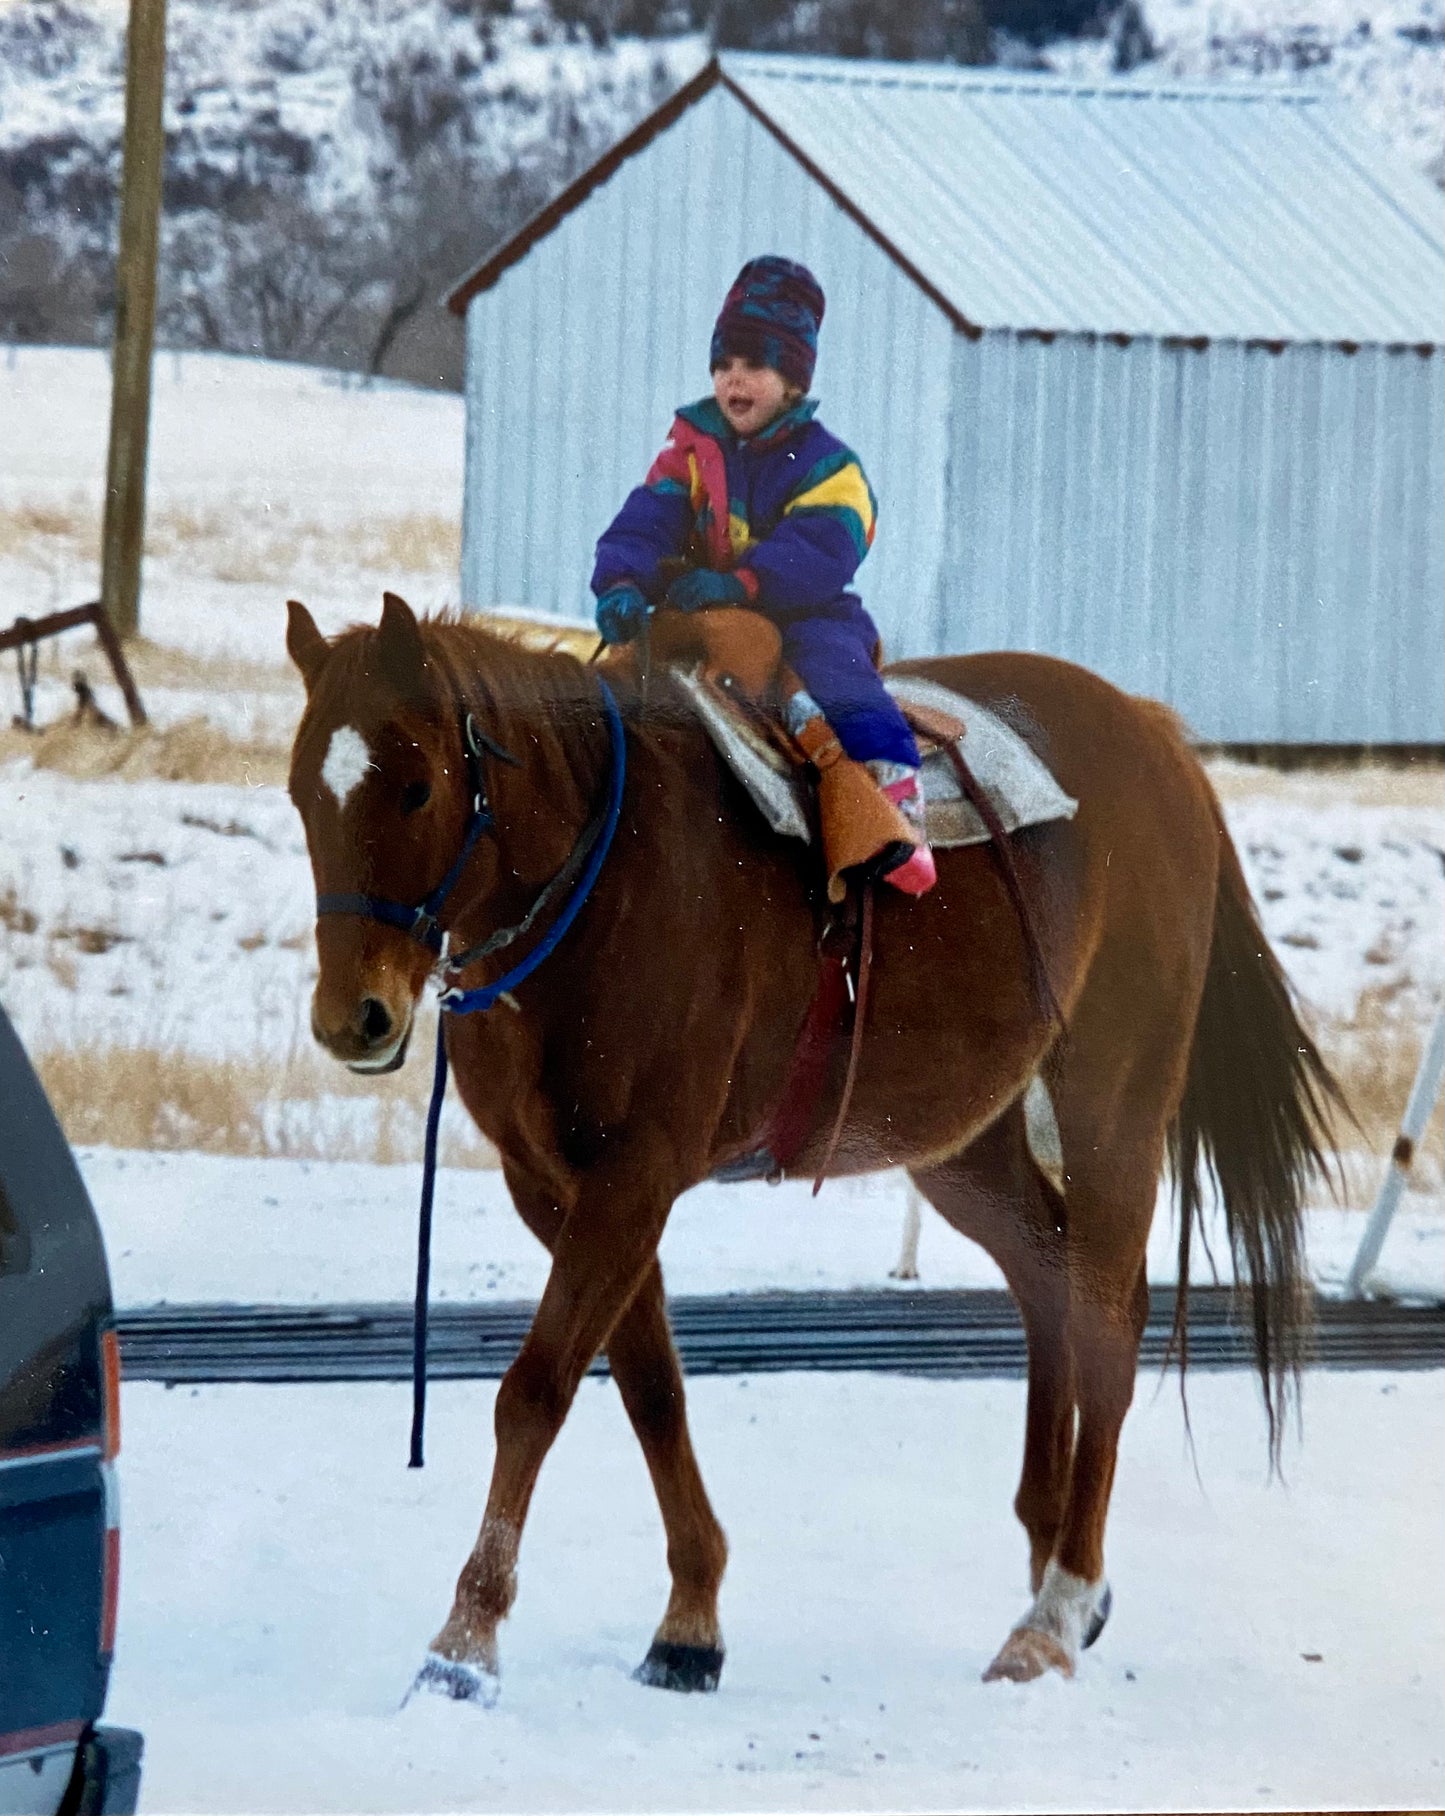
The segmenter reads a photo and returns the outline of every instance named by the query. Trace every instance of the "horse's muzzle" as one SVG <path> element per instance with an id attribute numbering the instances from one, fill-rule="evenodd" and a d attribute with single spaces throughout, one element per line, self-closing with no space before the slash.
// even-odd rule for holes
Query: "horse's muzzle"
<path id="1" fill-rule="evenodd" d="M 400 1007 L 388 1003 L 379 996 L 365 996 L 338 1019 L 324 1015 L 319 1001 L 313 1000 L 311 1021 L 313 1035 L 317 1042 L 353 1072 L 369 1075 L 390 1073 L 400 1068 L 405 1060 L 413 1018 L 411 1004 Z"/>
<path id="2" fill-rule="evenodd" d="M 390 1052 L 374 1058 L 348 1062 L 348 1068 L 355 1073 L 366 1075 L 377 1075 L 388 1074 L 399 1070 L 405 1061 L 411 1032 L 411 1022 L 409 1018 L 406 1027 Z"/>

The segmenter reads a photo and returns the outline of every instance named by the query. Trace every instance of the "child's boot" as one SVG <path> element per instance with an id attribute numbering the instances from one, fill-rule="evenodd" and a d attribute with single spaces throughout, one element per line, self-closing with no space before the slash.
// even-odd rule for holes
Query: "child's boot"
<path id="1" fill-rule="evenodd" d="M 898 763 L 875 761 L 867 765 L 883 793 L 899 810 L 919 841 L 900 863 L 883 873 L 882 880 L 910 895 L 921 896 L 937 882 L 936 864 L 927 839 L 925 808 L 920 772 Z"/>

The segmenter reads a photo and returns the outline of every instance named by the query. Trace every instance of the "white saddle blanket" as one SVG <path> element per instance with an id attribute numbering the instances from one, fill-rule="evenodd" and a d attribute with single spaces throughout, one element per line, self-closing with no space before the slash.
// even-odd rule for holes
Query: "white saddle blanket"
<path id="1" fill-rule="evenodd" d="M 885 684 L 894 697 L 934 708 L 962 720 L 967 729 L 963 747 L 968 763 L 1008 832 L 1062 818 L 1073 818 L 1079 803 L 1064 792 L 1023 739 L 991 711 L 940 685 L 915 676 L 887 677 Z M 692 671 L 677 669 L 675 673 L 724 759 L 735 772 L 775 831 L 808 842 L 812 836 L 800 772 L 765 738 L 723 707 Z M 925 755 L 923 781 L 929 841 L 938 849 L 987 842 L 990 834 L 974 807 L 962 796 L 954 768 L 943 750 Z"/>

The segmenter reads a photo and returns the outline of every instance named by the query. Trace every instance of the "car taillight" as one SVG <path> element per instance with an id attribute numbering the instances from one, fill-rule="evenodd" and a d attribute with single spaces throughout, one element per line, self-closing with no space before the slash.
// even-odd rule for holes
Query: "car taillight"
<path id="1" fill-rule="evenodd" d="M 101 1655 L 108 1656 L 114 1653 L 119 1589 L 120 1545 L 119 1524 L 109 1524 L 104 1535 L 103 1590 L 100 1642 Z"/>
<path id="2" fill-rule="evenodd" d="M 103 1454 L 106 1461 L 111 1461 L 118 1455 L 120 1448 L 120 1360 L 118 1338 L 113 1327 L 102 1332 L 103 1392 Z"/>

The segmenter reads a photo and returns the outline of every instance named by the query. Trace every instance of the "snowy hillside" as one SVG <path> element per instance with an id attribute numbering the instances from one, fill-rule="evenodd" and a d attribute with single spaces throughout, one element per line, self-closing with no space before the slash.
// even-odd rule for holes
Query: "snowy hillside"
<path id="1" fill-rule="evenodd" d="M 257 3 L 175 0 L 169 9 L 165 111 L 172 201 L 183 209 L 224 203 L 228 188 L 248 174 L 306 175 L 318 193 L 342 200 L 364 199 L 394 180 L 393 156 L 447 127 L 457 150 L 470 150 L 497 170 L 551 154 L 555 133 L 612 134 L 675 80 L 688 46 L 623 40 L 607 51 L 572 42 L 541 8 L 493 21 L 435 0 L 261 0 Z M 25 145 L 45 152 L 52 193 L 60 193 L 97 159 L 107 173 L 115 170 L 123 117 L 124 7 L 111 0 L 4 0 L 0 5 L 0 148 L 10 155 Z"/>
<path id="2" fill-rule="evenodd" d="M 1371 128 L 1389 142 L 1402 161 L 1441 183 L 1445 106 L 1445 11 L 1440 0 L 1178 0 L 1143 0 L 1144 16 L 1156 55 L 1133 71 L 1133 81 L 1262 82 L 1326 88 L 1347 96 Z M 1100 75 L 1108 72 L 1114 46 L 1108 41 L 1077 40 L 1052 44 L 1047 52 L 1050 65 L 1065 73 Z"/>
<path id="3" fill-rule="evenodd" d="M 161 344 L 260 353 L 456 386 L 461 362 L 459 326 L 438 304 L 449 283 L 692 73 L 707 52 L 706 34 L 683 27 L 712 13 L 700 0 L 205 0 L 172 0 L 165 103 L 167 150 L 159 315 Z M 1440 179 L 1445 57 L 1442 0 L 1065 0 L 918 0 L 908 9 L 825 0 L 741 0 L 727 8 L 725 42 L 803 49 L 863 48 L 869 54 L 966 55 L 1092 77 L 1129 69 L 1131 80 L 1281 81 L 1327 87 L 1349 95 L 1406 166 Z M 118 0 L 0 0 L 0 340 L 98 343 L 108 338 L 123 96 L 123 9 Z M 957 41 L 903 29 L 931 12 L 970 16 L 975 25 Z M 613 36 L 644 21 L 672 36 Z M 1084 36 L 1057 36 L 1061 20 Z"/>
<path id="4" fill-rule="evenodd" d="M 437 299 L 457 273 L 678 84 L 701 58 L 698 40 L 622 41 L 608 49 L 573 40 L 544 7 L 524 6 L 506 18 L 451 0 L 230 0 L 175 0 L 168 14 L 165 187 L 159 316 L 161 342 L 312 360 L 456 385 L 460 368 L 459 330 Z M 107 338 L 123 101 L 124 10 L 112 0 L 0 0 L 0 338 L 88 342 Z"/>

